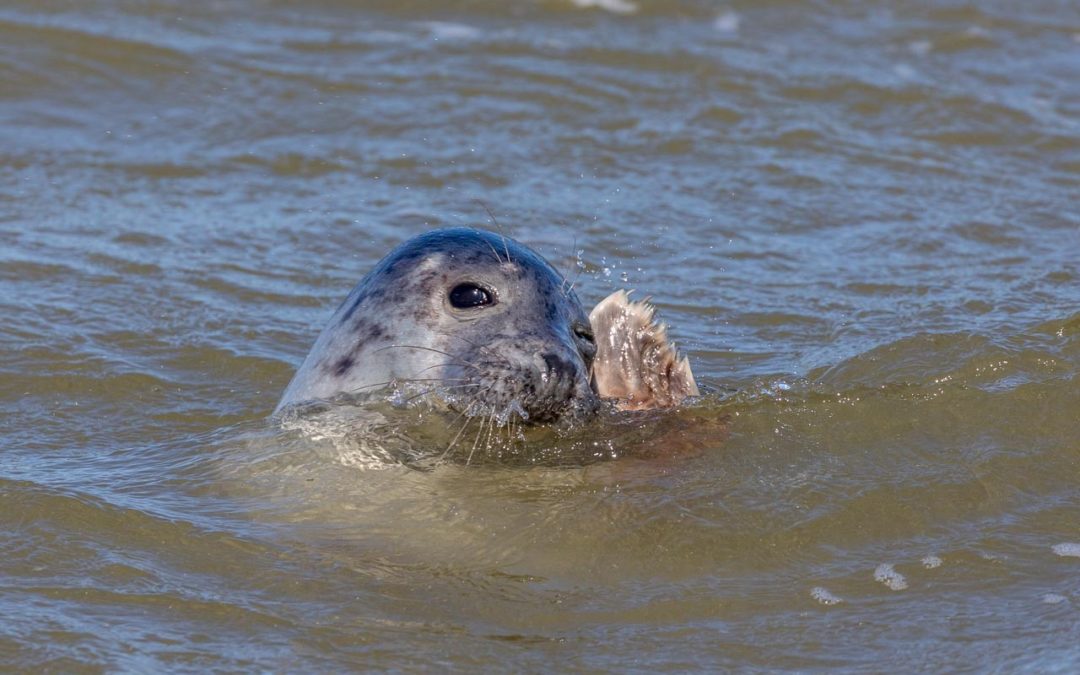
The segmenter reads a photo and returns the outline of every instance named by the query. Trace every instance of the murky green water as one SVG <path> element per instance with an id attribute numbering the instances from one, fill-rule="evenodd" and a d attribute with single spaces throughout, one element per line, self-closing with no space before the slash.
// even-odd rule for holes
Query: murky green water
<path id="1" fill-rule="evenodd" d="M 503 671 L 765 669 L 1076 671 L 1080 666 L 1080 18 L 1076 3 L 596 2 L 65 2 L 11 1 L 0 7 L 0 558 L 0 665 L 52 671 L 438 669 Z M 711 396 L 659 424 L 659 453 L 577 466 L 444 465 L 432 470 L 357 467 L 338 446 L 274 426 L 267 415 L 332 309 L 373 262 L 401 240 L 434 226 L 487 223 L 481 199 L 512 234 L 573 275 L 587 304 L 622 286 L 653 296 Z"/>

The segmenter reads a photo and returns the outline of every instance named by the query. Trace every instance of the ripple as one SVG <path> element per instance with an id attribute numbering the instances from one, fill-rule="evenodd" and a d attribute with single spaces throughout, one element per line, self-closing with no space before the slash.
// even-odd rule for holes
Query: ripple
<path id="1" fill-rule="evenodd" d="M 1061 3 L 881 5 L 780 0 L 727 6 L 701 0 L 449 0 L 437 6 L 415 0 L 218 3 L 11 0 L 0 9 L 0 250 L 0 526 L 0 614 L 0 649 L 19 670 L 545 670 L 557 656 L 583 670 L 924 671 L 962 662 L 973 670 L 1039 671 L 1075 660 L 1073 587 L 1080 362 L 1076 209 L 1075 30 Z M 432 225 L 483 222 L 474 197 L 491 206 L 500 222 L 572 272 L 581 260 L 581 295 L 599 297 L 621 277 L 658 301 L 713 394 L 668 415 L 607 420 L 577 435 L 534 438 L 552 461 L 491 460 L 358 471 L 334 445 L 275 427 L 266 417 L 336 301 L 390 247 Z M 445 436 L 447 420 L 428 416 L 429 427 L 379 426 L 377 440 L 413 448 Z M 905 565 L 933 591 L 878 595 L 903 582 Z"/>

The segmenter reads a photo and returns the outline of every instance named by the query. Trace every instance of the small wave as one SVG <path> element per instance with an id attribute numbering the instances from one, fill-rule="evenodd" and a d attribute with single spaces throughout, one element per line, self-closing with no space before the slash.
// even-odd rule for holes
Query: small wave
<path id="1" fill-rule="evenodd" d="M 465 41 L 477 39 L 483 35 L 482 31 L 475 27 L 468 25 L 459 23 L 436 21 L 422 23 L 434 39 L 439 40 L 446 40 Z"/>
<path id="2" fill-rule="evenodd" d="M 455 412 L 454 395 L 404 382 L 366 395 L 344 395 L 331 400 L 310 402 L 282 410 L 278 420 L 284 431 L 297 432 L 329 461 L 364 470 L 402 464 L 425 471 L 441 464 L 578 467 L 619 459 L 691 456 L 725 436 L 730 418 L 708 395 L 693 405 L 674 410 L 618 411 L 613 406 L 603 407 L 596 417 L 581 418 L 572 414 L 551 424 L 528 426 L 526 413 L 516 401 L 501 409 L 467 406 L 464 412 Z"/>
<path id="3" fill-rule="evenodd" d="M 1052 550 L 1056 555 L 1066 557 L 1080 557 L 1080 543 L 1065 542 L 1052 546 Z"/>
<path id="4" fill-rule="evenodd" d="M 314 414 L 287 413 L 281 420 L 281 428 L 286 431 L 296 431 L 313 444 L 327 443 L 334 453 L 330 459 L 344 466 L 365 470 L 379 470 L 401 465 L 401 459 L 389 449 L 388 445 L 375 430 L 386 424 L 385 418 L 373 411 L 365 413 L 362 409 L 331 407 Z"/>
<path id="5" fill-rule="evenodd" d="M 628 0 L 571 0 L 573 5 L 579 8 L 588 9 L 595 8 L 617 14 L 635 14 L 639 9 L 638 5 Z"/>

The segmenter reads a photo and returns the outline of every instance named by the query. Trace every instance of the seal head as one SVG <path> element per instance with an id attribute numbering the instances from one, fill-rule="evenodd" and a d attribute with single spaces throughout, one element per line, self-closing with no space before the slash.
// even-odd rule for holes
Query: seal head
<path id="1" fill-rule="evenodd" d="M 596 410 L 599 398 L 589 379 L 596 346 L 588 316 L 575 293 L 553 266 L 532 250 L 499 234 L 468 228 L 435 230 L 406 241 L 381 260 L 340 305 L 284 393 L 277 410 L 306 401 L 371 392 L 394 383 L 411 383 L 440 397 L 453 408 L 467 414 L 507 415 L 512 410 L 529 422 L 546 422 Z"/>

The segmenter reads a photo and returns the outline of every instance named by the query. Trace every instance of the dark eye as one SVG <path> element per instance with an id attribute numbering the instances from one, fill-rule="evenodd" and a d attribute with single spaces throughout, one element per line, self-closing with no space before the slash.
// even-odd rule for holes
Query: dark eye
<path id="1" fill-rule="evenodd" d="M 494 304 L 495 300 L 494 293 L 483 287 L 472 283 L 461 283 L 451 289 L 449 293 L 449 300 L 452 306 L 459 309 L 465 309 L 485 306 Z"/>
<path id="2" fill-rule="evenodd" d="M 595 339 L 594 334 L 590 326 L 579 324 L 574 325 L 574 332 L 576 336 L 590 343 L 595 343 Z"/>

